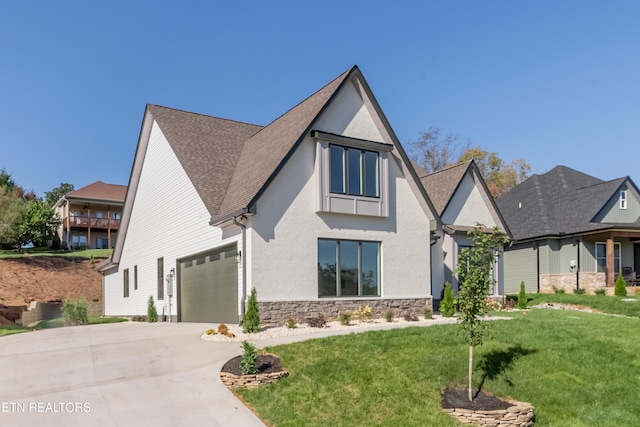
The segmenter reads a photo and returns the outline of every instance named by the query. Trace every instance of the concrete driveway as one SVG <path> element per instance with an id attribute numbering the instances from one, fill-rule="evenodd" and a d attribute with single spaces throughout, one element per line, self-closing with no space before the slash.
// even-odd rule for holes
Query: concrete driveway
<path id="1" fill-rule="evenodd" d="M 219 370 L 227 360 L 241 353 L 240 343 L 236 342 L 205 342 L 199 336 L 211 325 L 186 323 L 119 323 L 54 329 L 0 337 L 0 425 L 82 426 L 178 426 L 195 425 L 218 426 L 263 426 L 262 422 L 241 403 L 219 380 Z"/>

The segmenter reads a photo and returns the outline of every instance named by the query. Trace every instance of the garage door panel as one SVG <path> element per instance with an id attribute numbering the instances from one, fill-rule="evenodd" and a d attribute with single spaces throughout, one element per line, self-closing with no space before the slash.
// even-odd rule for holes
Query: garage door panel
<path id="1" fill-rule="evenodd" d="M 235 259 L 236 247 L 228 247 L 218 251 L 184 260 L 180 263 L 181 309 L 181 320 L 188 322 L 210 322 L 217 323 L 221 322 L 234 323 L 238 321 L 237 309 L 238 305 L 238 268 Z"/>

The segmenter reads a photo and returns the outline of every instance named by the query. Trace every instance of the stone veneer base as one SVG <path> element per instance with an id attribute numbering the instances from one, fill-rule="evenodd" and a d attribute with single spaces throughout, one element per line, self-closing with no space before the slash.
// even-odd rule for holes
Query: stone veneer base
<path id="1" fill-rule="evenodd" d="M 530 403 L 514 401 L 509 401 L 513 405 L 506 409 L 487 411 L 471 410 L 458 408 L 450 409 L 442 409 L 463 424 L 490 427 L 529 427 L 534 425 L 534 416 L 533 407 Z"/>
<path id="2" fill-rule="evenodd" d="M 373 317 L 382 317 L 389 310 L 393 311 L 395 316 L 403 316 L 409 314 L 415 316 L 423 316 L 425 308 L 433 309 L 431 296 L 424 298 L 373 298 L 351 299 L 324 299 L 300 301 L 258 301 L 261 324 L 266 325 L 283 325 L 291 317 L 296 317 L 298 322 L 303 322 L 305 318 L 314 317 L 322 315 L 329 321 L 338 319 L 339 313 L 348 311 L 352 312 L 360 307 L 368 306 L 373 309 Z"/>
<path id="3" fill-rule="evenodd" d="M 220 378 L 224 385 L 231 388 L 238 387 L 242 387 L 250 389 L 255 388 L 261 385 L 274 382 L 280 378 L 288 376 L 288 372 L 285 370 L 283 371 L 263 374 L 247 375 L 242 375 L 240 376 L 225 372 L 220 372 Z"/>

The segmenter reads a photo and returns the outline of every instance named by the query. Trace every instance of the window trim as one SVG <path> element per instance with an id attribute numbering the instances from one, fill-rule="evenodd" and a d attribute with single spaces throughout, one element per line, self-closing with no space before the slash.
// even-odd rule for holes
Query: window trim
<path id="1" fill-rule="evenodd" d="M 380 298 L 382 294 L 381 254 L 382 242 L 378 241 L 327 238 L 318 238 L 317 248 L 318 246 L 317 258 L 319 265 L 320 261 L 320 241 L 334 242 L 335 252 L 335 295 L 320 295 L 320 275 L 317 283 L 318 291 L 318 298 Z M 340 247 L 343 242 L 358 243 L 358 262 L 358 271 L 357 275 L 358 279 L 357 287 L 358 291 L 358 295 L 341 295 L 341 278 L 342 274 L 341 267 L 341 251 Z M 365 295 L 363 292 L 363 268 L 362 245 L 364 243 L 377 244 L 376 277 L 376 295 Z"/>
<path id="2" fill-rule="evenodd" d="M 596 272 L 602 273 L 606 273 L 606 242 L 595 242 L 595 252 L 594 256 L 596 264 L 595 268 Z M 621 265 L 622 257 L 622 251 L 621 242 L 614 242 L 614 274 L 619 274 L 622 270 L 622 263 Z M 604 265 L 602 267 L 603 271 L 599 271 L 600 264 L 598 259 L 603 259 L 598 256 L 598 245 L 603 245 L 605 249 Z M 616 258 L 615 254 L 616 250 L 616 245 L 618 249 L 617 265 L 618 269 L 616 272 L 615 264 Z"/>
<path id="3" fill-rule="evenodd" d="M 623 210 L 626 210 L 627 208 L 627 191 L 625 190 L 621 190 L 620 193 L 619 204 L 619 208 Z"/>
<path id="4" fill-rule="evenodd" d="M 313 130 L 310 135 L 315 138 L 316 148 L 316 156 L 314 170 L 316 186 L 316 212 L 327 212 L 377 217 L 389 217 L 389 152 L 393 150 L 394 145 L 331 134 Z M 353 148 L 378 153 L 378 197 L 348 194 L 348 189 L 343 193 L 331 192 L 331 153 L 330 146 L 339 146 L 345 148 Z"/>

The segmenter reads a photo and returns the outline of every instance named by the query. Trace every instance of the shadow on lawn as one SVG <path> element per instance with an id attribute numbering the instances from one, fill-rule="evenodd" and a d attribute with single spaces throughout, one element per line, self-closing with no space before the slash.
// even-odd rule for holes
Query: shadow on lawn
<path id="1" fill-rule="evenodd" d="M 538 350 L 522 348 L 519 344 L 508 348 L 507 350 L 494 350 L 482 356 L 478 365 L 478 367 L 482 373 L 482 377 L 479 385 L 477 394 L 481 392 L 485 381 L 488 379 L 492 380 L 504 375 L 505 382 L 510 386 L 514 385 L 507 375 L 507 370 L 512 367 L 515 361 L 522 356 L 524 356 L 537 353 Z"/>

